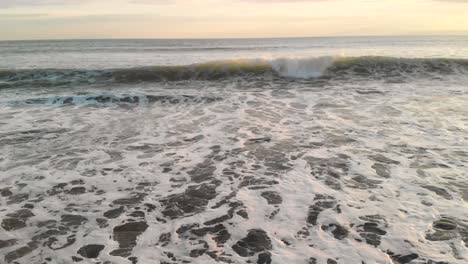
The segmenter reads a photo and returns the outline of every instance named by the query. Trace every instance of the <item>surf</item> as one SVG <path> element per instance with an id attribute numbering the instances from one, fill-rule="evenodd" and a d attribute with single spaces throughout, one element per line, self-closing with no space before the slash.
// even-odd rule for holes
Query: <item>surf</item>
<path id="1" fill-rule="evenodd" d="M 268 76 L 293 79 L 342 78 L 369 78 L 410 77 L 421 78 L 459 74 L 465 75 L 468 71 L 468 59 L 426 58 L 408 58 L 367 56 L 361 57 L 339 57 L 328 56 L 324 57 L 299 58 L 255 59 L 246 59 L 219 61 L 212 61 L 188 65 L 172 66 L 160 65 L 117 69 L 113 68 L 105 69 L 40 69 L 0 70 L 0 88 L 28 86 L 35 86 L 42 87 L 93 84 L 98 83 L 128 83 L 151 82 L 164 82 L 194 80 L 203 80 L 212 81 L 235 77 Z"/>

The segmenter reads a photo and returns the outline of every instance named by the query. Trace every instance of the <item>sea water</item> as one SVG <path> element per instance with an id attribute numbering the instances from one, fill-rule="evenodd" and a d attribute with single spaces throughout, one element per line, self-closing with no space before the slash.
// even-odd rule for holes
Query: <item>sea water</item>
<path id="1" fill-rule="evenodd" d="M 339 37 L 333 38 L 195 40 L 92 40 L 0 42 L 0 220 L 0 263 L 185 263 L 399 263 L 467 263 L 468 256 L 468 37 Z"/>

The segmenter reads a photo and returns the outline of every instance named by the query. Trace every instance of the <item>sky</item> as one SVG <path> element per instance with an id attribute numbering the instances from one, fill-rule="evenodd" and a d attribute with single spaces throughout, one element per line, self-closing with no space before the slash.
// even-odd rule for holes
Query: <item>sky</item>
<path id="1" fill-rule="evenodd" d="M 468 0 L 0 0 L 0 40 L 23 39 L 69 39 L 92 38 L 249 38 L 282 37 L 335 36 L 409 35 L 468 35 Z"/>

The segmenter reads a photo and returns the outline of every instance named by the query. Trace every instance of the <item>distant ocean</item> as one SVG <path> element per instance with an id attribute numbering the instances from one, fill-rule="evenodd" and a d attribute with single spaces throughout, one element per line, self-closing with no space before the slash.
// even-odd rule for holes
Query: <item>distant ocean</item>
<path id="1" fill-rule="evenodd" d="M 273 39 L 4 41 L 0 43 L 0 218 L 0 263 L 38 263 L 228 263 L 384 263 L 468 263 L 468 36 L 408 36 L 404 37 L 338 37 Z"/>

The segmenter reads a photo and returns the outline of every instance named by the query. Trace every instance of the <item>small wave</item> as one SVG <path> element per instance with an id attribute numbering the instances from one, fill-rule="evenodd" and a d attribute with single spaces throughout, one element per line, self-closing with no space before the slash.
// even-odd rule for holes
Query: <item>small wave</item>
<path id="1" fill-rule="evenodd" d="M 327 74 L 331 76 L 342 76 L 346 75 L 350 76 L 379 77 L 421 77 L 441 76 L 453 74 L 464 74 L 468 73 L 468 59 L 453 59 L 437 58 L 433 59 L 425 58 L 414 58 L 376 57 L 357 57 L 345 58 L 347 57 L 335 60 L 332 66 L 327 69 Z"/>
<path id="2" fill-rule="evenodd" d="M 0 88 L 27 86 L 45 87 L 50 86 L 59 86 L 113 82 L 120 83 L 156 82 L 194 80 L 215 80 L 233 77 L 243 77 L 269 75 L 278 77 L 307 79 L 324 77 L 328 79 L 332 78 L 355 77 L 380 78 L 395 77 L 430 77 L 436 75 L 442 76 L 450 74 L 466 74 L 468 70 L 468 59 L 436 59 L 380 57 L 318 57 L 316 58 L 283 58 L 270 60 L 260 59 L 252 59 L 209 62 L 189 65 L 175 66 L 157 66 L 120 69 L 89 70 L 73 69 L 41 69 L 19 70 L 0 70 Z"/>
<path id="3" fill-rule="evenodd" d="M 11 87 L 32 86 L 43 87 L 67 85 L 78 84 L 88 84 L 106 82 L 112 79 L 112 70 L 85 70 L 63 69 L 29 69 L 27 70 L 0 70 L 0 87 L 4 87 L 6 88 Z"/>
<path id="4" fill-rule="evenodd" d="M 98 95 L 67 96 L 58 96 L 46 98 L 31 98 L 20 100 L 6 101 L 0 102 L 1 103 L 10 106 L 35 106 L 39 105 L 50 106 L 62 106 L 95 105 L 102 106 L 125 105 L 147 105 L 157 103 L 174 105 L 177 104 L 187 104 L 212 103 L 223 99 L 219 97 L 202 96 L 182 95 L 125 95 L 103 94 Z"/>

